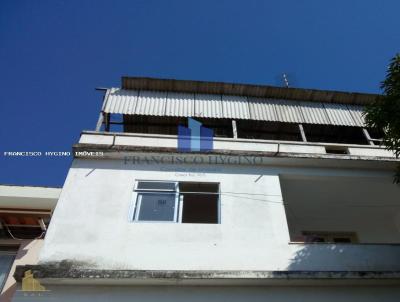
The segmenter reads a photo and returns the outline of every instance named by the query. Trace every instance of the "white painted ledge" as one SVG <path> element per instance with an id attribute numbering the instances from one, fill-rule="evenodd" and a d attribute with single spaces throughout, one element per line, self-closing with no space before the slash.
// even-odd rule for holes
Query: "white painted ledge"
<path id="1" fill-rule="evenodd" d="M 379 158 L 394 159 L 396 158 L 393 152 L 387 150 L 383 147 L 379 146 L 363 145 L 349 145 L 343 144 L 321 143 L 297 142 L 283 141 L 258 140 L 223 138 L 214 138 L 214 149 L 218 150 L 235 151 L 268 152 L 296 153 L 301 154 L 319 155 L 328 154 L 325 147 L 347 148 L 348 152 L 345 156 L 375 157 Z M 83 131 L 79 141 L 80 144 L 106 145 L 117 146 L 154 147 L 177 148 L 177 136 L 173 135 L 135 134 L 137 133 L 115 133 L 105 132 Z M 336 154 L 340 157 L 342 155 Z"/>

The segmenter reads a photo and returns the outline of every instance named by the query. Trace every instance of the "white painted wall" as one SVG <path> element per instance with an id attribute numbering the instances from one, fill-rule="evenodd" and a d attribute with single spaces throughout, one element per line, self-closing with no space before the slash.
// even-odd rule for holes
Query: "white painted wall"
<path id="1" fill-rule="evenodd" d="M 104 269 L 185 270 L 384 270 L 400 269 L 400 247 L 387 245 L 380 246 L 372 245 L 289 245 L 289 235 L 279 181 L 279 174 L 325 175 L 369 178 L 370 177 L 391 179 L 391 173 L 379 171 L 309 168 L 283 168 L 266 166 L 188 165 L 140 165 L 124 164 L 124 160 L 75 159 L 71 167 L 53 217 L 40 257 L 41 263 L 65 260 L 83 262 L 83 266 Z M 129 218 L 135 179 L 220 182 L 221 193 L 221 224 L 132 223 Z"/>
<path id="2" fill-rule="evenodd" d="M 347 177 L 321 176 L 281 175 L 281 183 L 291 234 L 292 240 L 301 236 L 303 231 L 355 232 L 360 243 L 400 243 L 400 186 L 392 184 L 392 178 L 372 177 L 367 178 Z"/>

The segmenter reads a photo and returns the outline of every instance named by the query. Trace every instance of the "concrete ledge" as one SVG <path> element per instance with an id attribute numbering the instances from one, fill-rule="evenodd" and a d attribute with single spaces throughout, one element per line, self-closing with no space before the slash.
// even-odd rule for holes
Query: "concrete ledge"
<path id="1" fill-rule="evenodd" d="M 339 284 L 359 283 L 368 282 L 372 284 L 380 283 L 389 284 L 400 284 L 400 271 L 200 271 L 150 270 L 111 270 L 89 269 L 81 269 L 66 262 L 44 265 L 27 265 L 17 266 L 14 277 L 20 283 L 25 271 L 31 270 L 35 278 L 39 280 L 44 284 L 103 284 L 156 285 L 252 285 L 266 285 L 271 284 L 275 285 L 279 284 L 284 285 L 289 282 L 292 286 L 293 283 L 302 284 L 318 283 L 323 284 L 329 281 L 334 281 L 332 285 Z"/>
<path id="2" fill-rule="evenodd" d="M 190 154 L 216 154 L 251 155 L 277 157 L 327 158 L 342 159 L 383 160 L 390 160 L 394 161 L 398 160 L 393 153 L 380 146 L 324 143 L 317 143 L 290 141 L 255 140 L 245 139 L 219 138 L 214 138 L 214 149 L 210 152 L 184 152 Z M 141 148 L 149 152 L 155 151 L 174 152 L 179 152 L 177 149 L 177 136 L 171 135 L 159 135 L 147 134 L 95 132 L 83 131 L 79 141 L 79 146 L 92 146 L 96 145 L 102 148 L 118 150 L 135 150 L 129 148 Z M 332 153 L 332 150 L 342 150 L 338 153 Z M 343 150 L 346 154 L 340 154 Z M 330 152 L 326 151 L 330 148 Z"/>
<path id="3" fill-rule="evenodd" d="M 54 209 L 61 192 L 61 188 L 45 187 L 24 186 L 8 185 L 0 185 L 0 208 L 13 209 L 31 209 L 49 211 Z"/>
<path id="4" fill-rule="evenodd" d="M 400 160 L 394 158 L 371 156 L 339 155 L 333 154 L 298 153 L 296 152 L 235 150 L 215 149 L 209 152 L 178 152 L 177 147 L 160 147 L 136 146 L 104 144 L 90 144 L 80 143 L 73 146 L 74 158 L 101 159 L 118 159 L 128 161 L 133 157 L 138 158 L 143 158 L 148 164 L 148 157 L 162 157 L 161 164 L 173 163 L 173 157 L 190 158 L 205 158 L 201 162 L 198 160 L 192 164 L 247 164 L 267 165 L 332 167 L 345 166 L 351 168 L 357 168 L 384 169 L 391 170 L 395 169 L 396 165 Z M 93 153 L 101 154 L 101 156 L 92 156 Z M 219 157 L 223 161 L 215 162 Z M 183 161 L 186 163 L 192 163 L 189 161 Z M 254 159 L 258 160 L 253 163 Z"/>

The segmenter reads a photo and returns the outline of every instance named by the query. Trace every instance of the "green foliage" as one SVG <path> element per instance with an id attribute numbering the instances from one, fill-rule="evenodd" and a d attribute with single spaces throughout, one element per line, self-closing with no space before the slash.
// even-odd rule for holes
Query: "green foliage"
<path id="1" fill-rule="evenodd" d="M 384 94 L 373 103 L 366 108 L 365 116 L 367 127 L 382 129 L 384 133 L 383 142 L 387 149 L 393 151 L 398 158 L 400 155 L 400 52 L 390 62 L 385 80 L 381 84 Z M 396 175 L 395 182 L 400 183 L 400 166 Z"/>

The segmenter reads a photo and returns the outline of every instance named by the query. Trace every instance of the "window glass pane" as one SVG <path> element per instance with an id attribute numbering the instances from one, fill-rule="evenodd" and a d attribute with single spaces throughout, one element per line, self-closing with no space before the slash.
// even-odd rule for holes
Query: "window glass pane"
<path id="1" fill-rule="evenodd" d="M 174 182 L 159 182 L 143 181 L 139 181 L 137 186 L 137 190 L 160 190 L 175 191 L 175 188 L 176 186 Z"/>
<path id="2" fill-rule="evenodd" d="M 139 193 L 137 197 L 141 199 L 140 210 L 138 217 L 138 220 L 143 221 L 174 221 L 176 194 L 156 193 Z"/>
<path id="3" fill-rule="evenodd" d="M 215 183 L 205 183 L 185 182 L 181 182 L 179 185 L 179 190 L 182 201 L 182 223 L 208 223 L 217 224 L 219 219 L 219 211 L 218 207 L 219 197 L 219 184 Z"/>
<path id="4" fill-rule="evenodd" d="M 0 291 L 2 290 L 5 283 L 15 257 L 15 255 L 10 255 L 4 254 L 4 255 L 0 253 Z"/>

